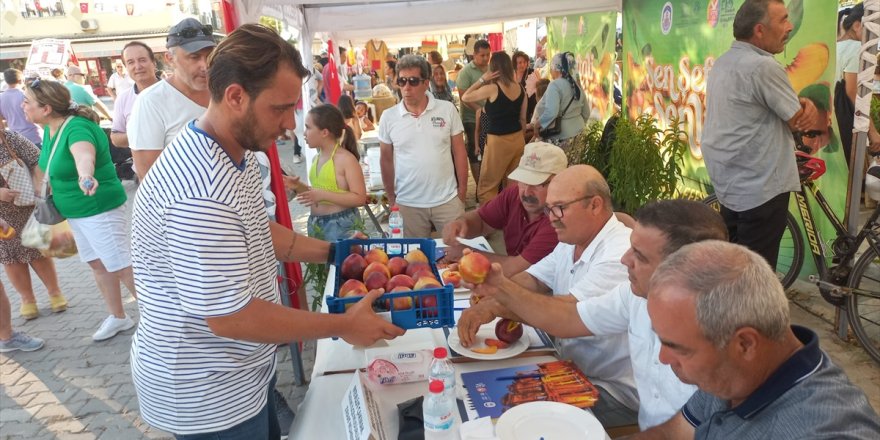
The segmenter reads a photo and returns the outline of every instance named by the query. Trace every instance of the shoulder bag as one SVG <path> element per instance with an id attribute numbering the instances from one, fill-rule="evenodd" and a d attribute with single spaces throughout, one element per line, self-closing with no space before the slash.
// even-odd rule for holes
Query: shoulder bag
<path id="1" fill-rule="evenodd" d="M 572 98 L 562 112 L 561 111 L 551 124 L 547 127 L 539 131 L 539 136 L 543 139 L 547 139 L 551 138 L 560 134 L 561 132 L 562 119 L 563 117 L 574 100 L 574 94 L 572 94 Z"/>
<path id="2" fill-rule="evenodd" d="M 68 117 L 60 127 L 54 142 L 46 165 L 46 169 L 42 179 L 40 195 L 36 198 L 35 209 L 33 215 L 38 222 L 45 225 L 55 225 L 65 220 L 65 216 L 61 215 L 54 203 L 53 195 L 48 193 L 50 171 L 52 160 L 57 149 L 58 143 L 68 122 L 72 117 Z"/>
<path id="3" fill-rule="evenodd" d="M 0 167 L 0 174 L 4 179 L 8 188 L 20 192 L 12 202 L 17 206 L 33 206 L 35 203 L 35 191 L 31 174 L 23 160 L 20 159 L 10 144 L 8 137 L 4 145 L 12 159 Z"/>

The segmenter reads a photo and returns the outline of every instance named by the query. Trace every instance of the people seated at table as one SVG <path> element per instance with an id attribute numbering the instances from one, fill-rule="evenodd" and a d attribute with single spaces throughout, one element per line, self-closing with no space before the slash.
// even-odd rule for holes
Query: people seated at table
<path id="1" fill-rule="evenodd" d="M 306 229 L 309 236 L 323 239 L 332 242 L 345 238 L 362 223 L 358 208 L 366 203 L 366 192 L 364 176 L 359 163 L 360 158 L 353 132 L 350 126 L 346 125 L 341 112 L 332 105 L 324 104 L 310 110 L 305 119 L 304 137 L 309 147 L 318 150 L 309 169 L 309 186 L 302 184 L 297 176 L 284 176 L 286 187 L 297 192 L 296 200 L 311 209 Z"/>
<path id="2" fill-rule="evenodd" d="M 561 302 L 574 303 L 605 294 L 627 279 L 627 269 L 621 262 L 621 258 L 629 247 L 631 231 L 614 216 L 608 184 L 597 170 L 587 165 L 575 165 L 559 173 L 548 185 L 545 212 L 548 216 L 560 242 L 548 256 L 511 278 L 513 282 L 537 297 L 544 303 Z M 596 416 L 606 428 L 637 424 L 638 401 L 626 334 L 557 339 L 557 346 L 563 359 L 572 359 L 599 389 L 601 397 L 594 408 Z M 470 346 L 480 325 L 488 323 L 500 316 L 518 320 L 522 319 L 494 299 L 484 298 L 463 312 L 457 324 L 460 338 L 464 346 Z M 476 286 L 474 293 L 480 297 L 483 286 Z"/>
<path id="3" fill-rule="evenodd" d="M 817 334 L 805 327 L 791 325 L 787 297 L 775 273 L 761 256 L 739 245 L 711 240 L 685 246 L 668 257 L 656 270 L 650 284 L 646 308 L 661 345 L 659 361 L 670 366 L 683 382 L 696 385 L 699 389 L 672 419 L 633 438 L 762 439 L 876 439 L 880 428 L 880 419 L 863 392 L 849 381 L 846 375 L 820 348 Z"/>
<path id="4" fill-rule="evenodd" d="M 452 103 L 434 98 L 428 91 L 431 72 L 427 60 L 419 55 L 406 55 L 397 64 L 397 81 L 403 97 L 402 101 L 384 113 L 380 119 L 378 133 L 382 179 L 387 197 L 391 205 L 397 204 L 404 221 L 404 236 L 410 238 L 429 237 L 432 225 L 437 231 L 442 231 L 446 224 L 458 218 L 464 211 L 464 204 L 467 191 L 467 155 L 462 134 L 464 130 L 456 108 Z"/>
<path id="5" fill-rule="evenodd" d="M 559 242 L 548 215 L 544 213 L 548 185 L 553 178 L 567 167 L 566 154 L 558 147 L 548 143 L 536 142 L 527 145 L 518 167 L 507 177 L 518 183 L 508 187 L 488 203 L 475 210 L 466 213 L 443 228 L 443 238 L 446 245 L 446 259 L 450 262 L 458 261 L 465 246 L 459 243 L 457 239 L 487 236 L 496 230 L 501 230 L 505 240 L 506 255 L 489 252 L 481 252 L 491 260 L 500 264 L 504 274 L 513 276 L 547 256 Z"/>
<path id="6" fill-rule="evenodd" d="M 334 261 L 335 245 L 294 233 L 289 229 L 269 221 L 261 193 L 261 175 L 252 150 L 267 150 L 282 130 L 295 128 L 294 110 L 309 71 L 303 65 L 299 52 L 268 27 L 246 23 L 232 32 L 215 48 L 208 66 L 208 87 L 212 96 L 206 113 L 188 123 L 163 153 L 139 188 L 133 211 L 132 244 L 141 320 L 131 346 L 132 373 L 142 417 L 149 425 L 172 433 L 178 438 L 230 438 L 280 438 L 280 432 L 271 391 L 276 364 L 276 344 L 336 336 L 352 344 L 364 346 L 403 334 L 403 330 L 377 316 L 370 306 L 382 292 L 375 289 L 343 314 L 320 314 L 281 306 L 277 278 L 277 260 L 317 262 Z"/>
<path id="7" fill-rule="evenodd" d="M 496 300 L 527 323 L 558 337 L 601 336 L 619 334 L 628 335 L 629 349 L 639 400 L 639 427 L 643 430 L 660 424 L 672 418 L 696 390 L 695 386 L 682 383 L 669 366 L 659 362 L 660 340 L 654 332 L 648 315 L 646 298 L 651 277 L 658 265 L 670 254 L 686 244 L 706 240 L 727 240 L 727 229 L 719 214 L 710 207 L 700 202 L 683 200 L 666 200 L 647 204 L 638 210 L 630 239 L 631 246 L 621 259 L 628 269 L 629 280 L 617 286 L 606 294 L 575 303 L 547 302 L 520 287 L 499 271 L 501 267 L 493 267 L 483 289 L 478 289 L 479 293 Z"/>

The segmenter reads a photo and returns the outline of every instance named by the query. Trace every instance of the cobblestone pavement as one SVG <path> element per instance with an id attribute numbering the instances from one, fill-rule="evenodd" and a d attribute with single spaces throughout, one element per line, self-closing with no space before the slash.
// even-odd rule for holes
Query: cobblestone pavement
<path id="1" fill-rule="evenodd" d="M 86 265 L 74 257 L 56 262 L 61 286 L 70 303 L 70 308 L 61 314 L 51 314 L 45 289 L 34 276 L 35 289 L 41 314 L 40 318 L 27 322 L 18 317 L 19 297 L 3 273 L 0 278 L 6 287 L 12 303 L 14 327 L 46 340 L 46 347 L 34 353 L 16 352 L 0 355 L 0 439 L 18 439 L 25 438 L 37 440 L 60 439 L 169 439 L 170 434 L 148 427 L 139 416 L 138 403 L 130 377 L 129 352 L 132 329 L 104 342 L 92 342 L 91 336 L 107 313 L 90 271 Z M 880 408 L 880 370 L 858 346 L 840 341 L 834 336 L 827 312 L 811 298 L 808 287 L 803 287 L 794 295 L 798 305 L 791 308 L 794 321 L 818 330 L 823 347 L 831 356 L 870 397 L 875 408 Z M 279 359 L 279 388 L 294 409 L 301 402 L 307 386 L 293 386 L 289 351 L 281 349 Z M 306 212 L 296 204 L 291 205 L 297 229 L 303 231 Z M 314 359 L 314 343 L 307 343 L 304 357 L 308 377 Z M 133 298 L 125 297 L 126 312 L 137 319 L 137 308 Z M 289 148 L 282 148 L 282 160 L 289 165 L 291 153 Z M 301 175 L 305 167 L 300 164 L 286 167 Z M 129 194 L 133 195 L 134 186 L 126 181 Z"/>

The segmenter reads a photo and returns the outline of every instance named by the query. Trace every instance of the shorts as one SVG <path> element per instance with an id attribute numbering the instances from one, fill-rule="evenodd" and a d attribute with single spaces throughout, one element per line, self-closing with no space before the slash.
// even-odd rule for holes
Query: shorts
<path id="1" fill-rule="evenodd" d="M 324 215 L 310 215 L 307 224 L 307 232 L 310 237 L 317 238 L 330 242 L 334 242 L 343 239 L 349 238 L 350 232 L 356 229 L 362 228 L 363 223 L 357 208 L 350 208 L 336 213 Z"/>
<path id="2" fill-rule="evenodd" d="M 125 204 L 112 210 L 85 218 L 69 218 L 68 222 L 72 230 L 81 260 L 86 263 L 100 259 L 107 272 L 114 272 L 132 266 L 130 239 Z"/>

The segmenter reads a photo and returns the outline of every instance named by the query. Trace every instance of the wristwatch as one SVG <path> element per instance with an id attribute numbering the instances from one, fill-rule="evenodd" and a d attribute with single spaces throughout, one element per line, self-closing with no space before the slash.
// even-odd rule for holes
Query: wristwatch
<path id="1" fill-rule="evenodd" d="M 484 84 L 486 81 L 481 77 L 477 80 L 482 84 Z"/>

